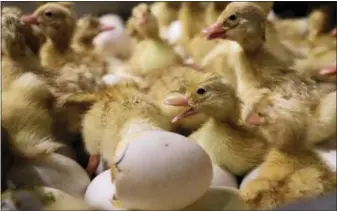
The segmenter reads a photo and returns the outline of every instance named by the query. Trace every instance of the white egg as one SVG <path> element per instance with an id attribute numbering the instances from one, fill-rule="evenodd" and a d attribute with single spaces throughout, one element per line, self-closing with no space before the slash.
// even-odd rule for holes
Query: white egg
<path id="1" fill-rule="evenodd" d="M 103 210 L 122 210 L 119 208 L 114 208 L 112 202 L 113 195 L 115 194 L 115 186 L 112 181 L 111 178 L 111 174 L 110 170 L 107 170 L 95 177 L 88 187 L 85 194 L 85 200 L 88 205 L 96 209 Z"/>
<path id="2" fill-rule="evenodd" d="M 55 153 L 41 160 L 28 162 L 20 165 L 14 165 L 11 169 L 9 173 L 8 178 L 14 185 L 18 187 L 37 186 L 47 186 L 58 189 L 67 193 L 74 196 L 83 196 L 87 187 L 90 182 L 90 180 L 85 170 L 81 166 L 71 159 L 59 154 Z"/>
<path id="3" fill-rule="evenodd" d="M 116 164 L 117 170 L 115 183 L 116 187 L 116 196 L 121 205 L 127 209 L 148 210 L 179 210 L 193 203 L 207 191 L 211 183 L 212 177 L 212 165 L 209 157 L 203 149 L 194 142 L 178 134 L 157 130 L 159 131 L 147 131 L 142 133 L 133 139 L 123 148 L 122 153 L 119 153 Z"/>
<path id="4" fill-rule="evenodd" d="M 248 173 L 245 176 L 242 181 L 240 185 L 240 189 L 244 188 L 245 184 L 246 185 L 253 180 L 257 178 L 259 174 L 258 175 L 259 167 L 258 167 L 252 170 Z"/>
<path id="5" fill-rule="evenodd" d="M 183 209 L 184 210 L 195 210 L 193 211 L 202 210 L 244 210 L 248 209 L 248 207 L 245 202 L 241 198 L 237 189 L 222 187 L 211 187 L 203 196 L 194 203 L 191 205 Z"/>
<path id="6" fill-rule="evenodd" d="M 219 167 L 218 165 L 214 164 L 213 165 L 213 177 L 211 185 L 211 187 L 223 187 L 238 188 L 238 183 L 236 178 L 234 174 L 228 170 Z"/>

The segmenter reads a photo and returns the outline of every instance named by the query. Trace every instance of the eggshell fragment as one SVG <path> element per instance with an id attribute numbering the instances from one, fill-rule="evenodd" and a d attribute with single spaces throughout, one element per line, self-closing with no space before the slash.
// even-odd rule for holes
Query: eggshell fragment
<path id="1" fill-rule="evenodd" d="M 58 189 L 67 193 L 74 196 L 83 196 L 87 187 L 90 183 L 90 179 L 85 171 L 81 166 L 71 159 L 57 153 L 53 153 L 53 154 L 47 157 L 42 160 L 34 161 L 29 162 L 18 165 L 14 165 L 11 169 L 9 173 L 8 178 L 14 185 L 18 187 L 47 186 Z"/>
<path id="2" fill-rule="evenodd" d="M 221 168 L 217 165 L 213 164 L 213 177 L 211 185 L 211 187 L 225 187 L 234 188 L 238 188 L 238 183 L 236 178 L 235 175 L 228 170 Z"/>
<path id="3" fill-rule="evenodd" d="M 146 131 L 131 140 L 121 153 L 117 156 L 117 170 L 115 183 L 116 187 L 116 196 L 121 205 L 127 209 L 146 210 L 179 210 L 193 203 L 207 191 L 212 179 L 212 165 L 209 157 L 203 149 L 194 142 L 181 135 L 169 132 L 161 131 Z"/>

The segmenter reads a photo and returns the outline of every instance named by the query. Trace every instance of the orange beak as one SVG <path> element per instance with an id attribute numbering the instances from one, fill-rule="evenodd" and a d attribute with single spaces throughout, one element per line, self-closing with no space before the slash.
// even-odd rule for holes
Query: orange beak
<path id="1" fill-rule="evenodd" d="M 319 74 L 325 76 L 335 76 L 336 74 L 336 66 L 329 68 L 324 68 L 319 71 Z"/>
<path id="2" fill-rule="evenodd" d="M 102 24 L 100 24 L 99 29 L 100 32 L 103 32 L 113 30 L 116 28 L 113 26 Z"/>
<path id="3" fill-rule="evenodd" d="M 206 39 L 210 40 L 220 38 L 225 38 L 226 32 L 226 31 L 222 26 L 220 23 L 216 23 L 204 29 L 202 32 L 206 38 Z"/>
<path id="4" fill-rule="evenodd" d="M 38 24 L 38 19 L 35 15 L 31 14 L 32 15 L 23 15 L 21 18 L 21 22 L 23 22 L 25 24 L 34 24 L 34 25 Z"/>
<path id="5" fill-rule="evenodd" d="M 189 104 L 186 96 L 178 96 L 176 97 L 169 97 L 164 100 L 164 104 L 174 106 L 189 107 L 189 108 L 173 118 L 171 122 L 174 123 L 175 123 L 183 119 L 194 115 L 198 113 L 193 107 Z"/>

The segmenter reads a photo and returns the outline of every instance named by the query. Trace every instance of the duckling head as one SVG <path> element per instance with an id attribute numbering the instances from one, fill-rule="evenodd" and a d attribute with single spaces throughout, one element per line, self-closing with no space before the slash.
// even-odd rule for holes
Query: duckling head
<path id="1" fill-rule="evenodd" d="M 114 29 L 114 26 L 107 25 L 100 23 L 99 19 L 98 18 L 91 15 L 85 15 L 77 21 L 77 25 L 76 30 L 74 35 L 74 39 L 82 43 L 92 43 L 93 39 L 100 33 L 105 31 L 109 31 Z"/>
<path id="2" fill-rule="evenodd" d="M 177 96 L 173 97 L 169 97 L 165 99 L 164 104 L 175 106 L 183 106 L 188 108 L 188 109 L 174 118 L 171 122 L 176 122 L 182 119 L 187 117 L 192 116 L 198 113 L 203 113 L 209 116 L 220 120 L 229 119 L 233 119 L 239 116 L 238 112 L 240 107 L 238 98 L 233 87 L 223 82 L 221 78 L 217 74 L 212 73 L 206 74 L 203 78 L 193 83 L 191 83 L 187 86 L 185 95 Z"/>
<path id="3" fill-rule="evenodd" d="M 265 33 L 266 15 L 265 11 L 262 7 L 257 4 L 249 2 L 233 2 L 228 4 L 225 10 L 221 14 L 216 22 L 212 25 L 203 30 L 203 32 L 207 39 L 211 40 L 216 38 L 233 40 L 239 43 L 244 49 L 248 49 L 257 48 L 265 41 Z"/>
<path id="4" fill-rule="evenodd" d="M 33 14 L 21 16 L 21 21 L 26 24 L 30 24 L 37 25 L 45 35 L 53 40 L 58 39 L 70 39 L 74 31 L 76 23 L 75 14 L 73 10 L 71 2 L 53 2 L 44 4 L 35 10 Z"/>
<path id="5" fill-rule="evenodd" d="M 135 26 L 136 30 L 145 35 L 158 35 L 159 33 L 158 25 L 157 21 L 155 17 L 151 12 L 151 10 L 150 6 L 144 3 L 142 3 L 132 9 L 132 17 L 135 21 Z"/>

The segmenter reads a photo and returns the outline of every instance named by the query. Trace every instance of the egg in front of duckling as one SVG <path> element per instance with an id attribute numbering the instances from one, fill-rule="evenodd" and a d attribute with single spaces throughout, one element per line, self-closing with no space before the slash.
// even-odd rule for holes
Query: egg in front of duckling
<path id="1" fill-rule="evenodd" d="M 127 209 L 146 210 L 179 210 L 193 203 L 202 196 L 208 189 L 211 183 L 212 177 L 212 166 L 210 158 L 200 146 L 183 136 L 173 133 L 159 130 L 157 131 L 146 131 L 135 137 L 121 149 L 116 150 L 119 152 L 116 161 L 116 169 L 117 169 L 115 181 L 116 189 L 116 197 L 122 207 Z"/>

